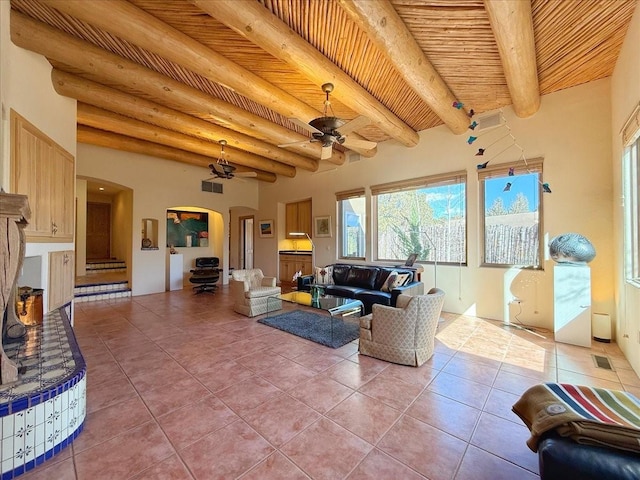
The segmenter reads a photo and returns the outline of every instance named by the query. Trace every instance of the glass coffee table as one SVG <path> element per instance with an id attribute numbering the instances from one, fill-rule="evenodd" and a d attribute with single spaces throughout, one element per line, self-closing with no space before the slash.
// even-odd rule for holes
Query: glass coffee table
<path id="1" fill-rule="evenodd" d="M 358 322 L 359 317 L 364 314 L 364 304 L 359 300 L 329 295 L 321 296 L 314 300 L 309 292 L 296 291 L 267 297 L 267 311 L 264 323 L 269 324 L 269 318 L 277 322 L 276 316 L 290 316 L 294 325 L 290 328 L 280 328 L 282 329 L 325 345 L 333 346 L 334 340 L 338 341 L 348 331 L 354 331 L 353 321 Z M 313 330 L 324 331 L 328 343 L 300 334 L 295 331 L 308 321 L 307 327 Z M 314 311 L 326 312 L 329 316 L 322 314 L 313 314 Z M 355 327 L 357 333 L 358 324 Z M 308 324 L 313 324 L 310 328 Z"/>

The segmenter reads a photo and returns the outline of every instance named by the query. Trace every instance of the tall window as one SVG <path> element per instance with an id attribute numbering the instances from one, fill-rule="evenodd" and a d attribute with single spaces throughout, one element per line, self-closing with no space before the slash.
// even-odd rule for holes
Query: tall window
<path id="1" fill-rule="evenodd" d="M 542 232 L 541 218 L 542 206 L 542 158 L 525 162 L 521 161 L 491 166 L 477 171 L 480 183 L 482 235 L 482 264 L 493 266 L 516 266 L 541 268 L 543 242 L 541 240 Z"/>
<path id="2" fill-rule="evenodd" d="M 640 285 L 640 104 L 623 129 L 623 140 L 625 147 L 623 165 L 623 181 L 625 209 L 624 214 L 624 252 L 625 274 L 627 281 Z"/>
<path id="3" fill-rule="evenodd" d="M 428 262 L 466 264 L 466 171 L 419 178 L 373 186 L 371 188 L 376 210 L 377 249 L 376 254 L 378 260 L 405 260 L 411 253 L 416 253 L 419 261 Z"/>
<path id="4" fill-rule="evenodd" d="M 339 235 L 339 254 L 340 258 L 355 258 L 364 259 L 366 255 L 366 205 L 364 193 L 364 188 L 350 191 L 336 193 L 339 219 L 338 225 Z"/>

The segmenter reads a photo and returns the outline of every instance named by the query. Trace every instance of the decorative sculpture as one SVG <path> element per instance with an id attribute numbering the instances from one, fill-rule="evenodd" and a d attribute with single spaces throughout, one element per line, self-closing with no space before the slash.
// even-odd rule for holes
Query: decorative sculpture
<path id="1" fill-rule="evenodd" d="M 582 235 L 575 233 L 567 233 L 554 237 L 549 244 L 549 252 L 552 259 L 558 263 L 585 264 L 590 262 L 596 255 L 595 249 L 589 240 Z"/>

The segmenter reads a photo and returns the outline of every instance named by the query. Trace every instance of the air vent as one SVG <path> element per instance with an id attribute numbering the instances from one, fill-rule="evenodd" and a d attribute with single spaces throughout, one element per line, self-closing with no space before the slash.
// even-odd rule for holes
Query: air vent
<path id="1" fill-rule="evenodd" d="M 222 194 L 223 192 L 223 186 L 222 184 L 204 180 L 201 183 L 201 190 L 205 192 L 217 193 Z"/>
<path id="2" fill-rule="evenodd" d="M 347 156 L 349 164 L 350 163 L 356 162 L 361 160 L 361 155 L 356 152 L 349 152 L 348 156 Z"/>
<path id="3" fill-rule="evenodd" d="M 502 116 L 500 112 L 488 115 L 480 117 L 476 120 L 478 124 L 476 131 L 480 131 L 492 128 L 499 126 L 503 123 L 502 120 Z"/>
<path id="4" fill-rule="evenodd" d="M 605 369 L 609 370 L 613 370 L 613 368 L 608 358 L 608 357 L 603 356 L 599 355 L 592 355 L 592 357 L 596 366 L 596 367 Z"/>

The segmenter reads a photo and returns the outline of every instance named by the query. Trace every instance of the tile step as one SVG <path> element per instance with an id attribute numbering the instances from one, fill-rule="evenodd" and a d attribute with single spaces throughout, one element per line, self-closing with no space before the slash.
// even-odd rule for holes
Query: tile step
<path id="1" fill-rule="evenodd" d="M 79 303 L 95 301 L 131 297 L 131 290 L 127 288 L 127 289 L 105 291 L 89 293 L 75 294 L 74 299 L 75 303 Z"/>
<path id="2" fill-rule="evenodd" d="M 87 284 L 74 287 L 74 293 L 76 296 L 84 294 L 93 293 L 110 292 L 118 290 L 118 291 L 129 290 L 127 281 L 123 281 L 121 282 L 105 283 Z"/>

